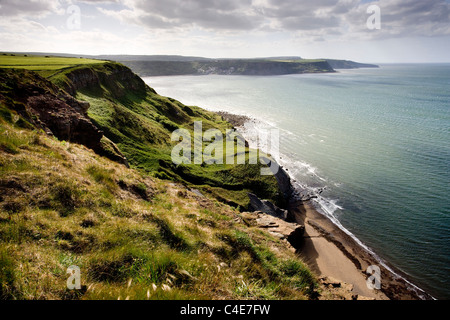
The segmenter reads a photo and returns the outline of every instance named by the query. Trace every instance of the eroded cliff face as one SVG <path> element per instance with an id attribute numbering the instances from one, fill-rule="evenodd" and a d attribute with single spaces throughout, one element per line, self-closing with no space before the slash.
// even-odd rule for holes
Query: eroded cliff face
<path id="1" fill-rule="evenodd" d="M 195 107 L 190 108 L 173 99 L 159 96 L 128 68 L 113 62 L 108 62 L 95 65 L 77 66 L 57 71 L 46 79 L 34 72 L 22 70 L 3 70 L 0 75 L 0 109 L 14 110 L 30 123 L 30 127 L 40 128 L 62 140 L 83 144 L 96 152 L 117 162 L 128 164 L 124 154 L 130 159 L 130 164 L 154 173 L 159 177 L 201 186 L 203 191 L 223 202 L 244 208 L 248 207 L 249 201 L 246 196 L 249 191 L 284 208 L 287 187 L 279 189 L 274 176 L 260 176 L 258 167 L 237 166 L 231 169 L 219 166 L 213 170 L 199 170 L 186 166 L 174 166 L 170 159 L 169 142 L 172 131 L 180 126 L 187 127 L 200 118 L 207 125 L 224 131 L 229 127 L 214 114 Z"/>
<path id="2" fill-rule="evenodd" d="M 129 92 L 140 95 L 145 95 L 147 90 L 154 91 L 146 85 L 144 81 L 127 67 L 116 63 L 107 63 L 99 67 L 90 67 L 79 68 L 71 70 L 64 75 L 68 80 L 64 82 L 63 87 L 65 90 L 73 96 L 75 96 L 78 91 L 86 89 L 92 90 L 104 88 L 107 88 L 109 93 L 114 95 L 111 98 L 118 99 L 124 98 Z"/>
<path id="3" fill-rule="evenodd" d="M 161 76 L 184 75 L 249 75 L 256 76 L 279 75 L 293 74 L 314 73 L 331 73 L 335 71 L 327 61 L 323 60 L 308 62 L 296 62 L 242 59 L 222 59 L 218 60 L 194 61 L 118 61 L 128 66 L 135 72 L 142 76 Z"/>
<path id="4" fill-rule="evenodd" d="M 103 132 L 93 124 L 86 114 L 89 107 L 89 103 L 79 101 L 44 78 L 33 72 L 25 70 L 20 70 L 2 69 L 0 72 L 0 102 L 10 109 L 15 111 L 33 126 L 43 130 L 49 135 L 53 135 L 61 140 L 82 144 L 102 155 L 109 156 L 115 160 L 127 164 L 126 159 L 118 150 L 113 148 L 116 154 L 113 154 L 104 147 L 109 144 L 109 141 L 104 139 Z"/>

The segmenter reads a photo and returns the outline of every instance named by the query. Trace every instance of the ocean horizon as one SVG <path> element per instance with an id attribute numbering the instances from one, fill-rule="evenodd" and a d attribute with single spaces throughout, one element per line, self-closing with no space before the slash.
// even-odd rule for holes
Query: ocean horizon
<path id="1" fill-rule="evenodd" d="M 246 126 L 246 135 L 257 135 L 257 131 L 267 127 L 280 129 L 280 162 L 299 186 L 317 193 L 316 205 L 320 211 L 353 235 L 378 256 L 403 274 L 416 285 L 438 299 L 450 299 L 450 205 L 448 200 L 450 173 L 450 64 L 386 64 L 377 69 L 340 70 L 336 73 L 275 76 L 180 76 L 143 78 L 146 82 L 160 94 L 174 98 L 187 105 L 194 105 L 214 111 L 224 111 L 247 116 L 258 120 Z"/>

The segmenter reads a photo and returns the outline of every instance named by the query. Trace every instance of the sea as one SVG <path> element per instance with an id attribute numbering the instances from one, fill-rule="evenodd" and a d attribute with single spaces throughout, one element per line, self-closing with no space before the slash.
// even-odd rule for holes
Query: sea
<path id="1" fill-rule="evenodd" d="M 317 195 L 315 202 L 319 210 L 379 258 L 381 262 L 386 262 L 412 283 L 437 299 L 450 299 L 450 64 L 386 64 L 376 68 L 341 70 L 335 73 L 273 76 L 224 76 L 220 75 L 194 76 L 151 77 L 143 79 L 160 94 L 174 98 L 187 105 L 193 105 L 214 111 L 221 111 L 248 116 L 256 120 L 245 126 L 246 138 L 268 128 L 279 129 L 279 161 L 301 188 L 309 190 Z"/>

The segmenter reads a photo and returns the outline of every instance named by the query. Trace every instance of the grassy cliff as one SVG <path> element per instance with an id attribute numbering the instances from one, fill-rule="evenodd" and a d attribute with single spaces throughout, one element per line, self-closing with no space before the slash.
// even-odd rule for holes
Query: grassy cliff
<path id="1" fill-rule="evenodd" d="M 308 299 L 316 296 L 318 286 L 314 277 L 283 241 L 274 237 L 264 230 L 247 225 L 237 210 L 213 199 L 201 197 L 179 184 L 168 183 L 99 156 L 83 146 L 62 141 L 35 130 L 24 129 L 17 114 L 3 109 L 0 124 L 0 299 L 248 299 Z M 80 267 L 83 288 L 79 291 L 66 290 L 67 268 L 73 265 Z"/>
<path id="2" fill-rule="evenodd" d="M 230 126 L 216 115 L 195 107 L 188 107 L 172 99 L 159 96 L 126 67 L 112 62 L 79 63 L 73 60 L 59 69 L 43 65 L 30 67 L 33 71 L 23 70 L 24 62 L 17 67 L 0 70 L 0 101 L 0 299 L 308 299 L 317 297 L 319 286 L 315 278 L 284 241 L 247 222 L 238 209 L 225 203 L 247 206 L 247 192 L 251 191 L 265 198 L 276 200 L 280 197 L 275 177 L 260 177 L 259 166 L 217 165 L 206 166 L 172 165 L 170 157 L 171 146 L 170 134 L 175 127 L 191 129 L 195 120 L 202 120 L 205 127 L 225 129 Z M 95 131 L 95 126 L 101 129 L 94 145 L 106 138 L 113 152 L 126 154 L 130 167 L 102 156 L 85 146 L 89 141 L 89 131 L 81 132 L 84 127 Z M 81 268 L 82 289 L 77 291 L 66 290 L 67 268 L 73 264 Z M 67 142 L 57 136 L 67 134 L 68 140 L 79 139 L 79 143 Z M 191 191 L 192 187 L 201 190 L 204 195 Z"/>
<path id="3" fill-rule="evenodd" d="M 18 102 L 16 97 L 11 101 L 7 99 L 10 108 L 17 110 L 27 101 L 35 96 L 35 91 L 25 83 L 29 80 L 34 83 L 38 82 L 55 96 L 61 95 L 57 88 L 68 93 L 79 101 L 89 103 L 86 113 L 87 118 L 104 133 L 105 138 L 114 144 L 105 147 L 104 138 L 101 142 L 100 154 L 115 154 L 114 150 L 107 152 L 116 146 L 127 159 L 130 165 L 154 177 L 180 182 L 187 186 L 201 190 L 205 194 L 242 209 L 247 208 L 249 203 L 248 192 L 254 193 L 260 197 L 271 200 L 283 207 L 285 197 L 280 193 L 275 176 L 260 176 L 261 165 L 235 165 L 217 164 L 204 166 L 194 165 L 174 165 L 171 158 L 171 150 L 176 143 L 171 141 L 171 135 L 174 130 L 181 128 L 193 131 L 194 121 L 202 121 L 204 130 L 216 128 L 224 132 L 232 126 L 215 114 L 196 107 L 186 106 L 176 100 L 159 95 L 126 67 L 118 63 L 101 61 L 92 64 L 76 58 L 71 60 L 75 64 L 67 67 L 67 58 L 60 58 L 64 67 L 55 71 L 52 64 L 49 71 L 42 64 L 49 58 L 37 57 L 31 68 L 37 72 L 10 70 L 11 77 L 15 76 L 15 85 L 9 87 L 5 84 L 2 89 L 5 96 L 13 96 L 19 86 L 23 89 L 21 95 L 29 97 Z M 13 57 L 17 60 L 24 59 L 28 61 L 31 57 Z M 0 56 L 0 65 L 7 64 Z M 247 159 L 250 150 L 246 147 Z M 36 71 L 36 65 L 40 65 L 40 69 Z M 11 63 L 9 56 L 4 58 Z M 63 140 L 71 140 L 64 136 Z M 36 72 L 42 76 L 38 78 Z"/>

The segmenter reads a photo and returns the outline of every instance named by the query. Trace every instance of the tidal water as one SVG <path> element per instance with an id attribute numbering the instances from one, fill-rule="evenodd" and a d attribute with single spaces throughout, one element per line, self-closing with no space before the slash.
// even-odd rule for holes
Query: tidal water
<path id="1" fill-rule="evenodd" d="M 259 125 L 280 128 L 280 161 L 299 184 L 312 190 L 324 190 L 316 201 L 320 211 L 352 234 L 385 261 L 407 276 L 416 285 L 437 298 L 450 299 L 450 64 L 407 64 L 401 65 L 383 65 L 378 69 L 341 70 L 334 74 L 294 75 L 262 77 L 238 76 L 186 76 L 145 78 L 146 82 L 160 94 L 174 98 L 188 105 L 194 105 L 215 111 L 221 110 L 251 116 L 261 123 L 247 130 L 257 132 Z"/>

